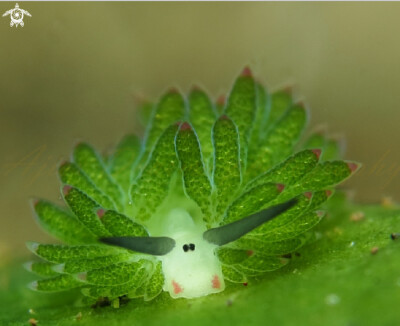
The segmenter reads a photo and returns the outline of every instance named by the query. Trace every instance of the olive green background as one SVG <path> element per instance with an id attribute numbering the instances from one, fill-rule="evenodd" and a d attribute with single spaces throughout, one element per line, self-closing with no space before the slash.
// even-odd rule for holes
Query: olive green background
<path id="1" fill-rule="evenodd" d="M 379 202 L 384 195 L 399 200 L 400 162 L 398 125 L 400 121 L 400 3 L 103 3 L 54 3 L 20 2 L 20 7 L 29 11 L 33 17 L 24 17 L 25 27 L 9 27 L 9 17 L 1 17 L 0 22 L 0 236 L 0 262 L 4 262 L 9 253 L 27 254 L 23 244 L 27 240 L 47 240 L 44 234 L 34 223 L 28 201 L 33 196 L 59 201 L 59 184 L 56 175 L 57 162 L 68 157 L 76 140 L 85 140 L 105 151 L 127 132 L 142 132 L 134 112 L 139 97 L 157 97 L 170 86 L 176 86 L 186 93 L 193 84 L 203 85 L 214 98 L 228 91 L 235 77 L 245 65 L 250 65 L 256 75 L 272 90 L 292 83 L 297 98 L 303 98 L 310 107 L 312 127 L 326 123 L 333 134 L 344 134 L 347 140 L 346 158 L 364 162 L 364 168 L 344 186 L 355 190 L 355 198 L 361 202 Z M 0 2 L 0 14 L 14 7 L 15 2 Z"/>

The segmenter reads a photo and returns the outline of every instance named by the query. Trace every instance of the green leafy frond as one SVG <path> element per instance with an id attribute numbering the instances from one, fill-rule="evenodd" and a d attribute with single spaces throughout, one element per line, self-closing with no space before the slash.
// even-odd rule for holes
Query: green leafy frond
<path id="1" fill-rule="evenodd" d="M 327 139 L 324 131 L 318 131 L 317 132 L 313 132 L 306 140 L 303 146 L 303 148 L 308 149 L 312 149 L 317 148 L 322 150 L 325 146 Z"/>
<path id="2" fill-rule="evenodd" d="M 162 270 L 162 266 L 161 262 L 159 262 L 154 266 L 154 270 L 152 274 L 146 283 L 144 293 L 144 299 L 145 301 L 149 301 L 153 299 L 159 295 L 161 293 L 164 282 L 164 276 Z"/>
<path id="3" fill-rule="evenodd" d="M 82 282 L 94 285 L 118 285 L 127 283 L 135 279 L 136 272 L 140 269 L 143 268 L 146 262 L 143 260 L 136 262 L 122 262 L 101 268 L 92 270 L 78 274 L 77 276 Z"/>
<path id="4" fill-rule="evenodd" d="M 298 197 L 298 203 L 275 219 L 263 225 L 247 234 L 251 236 L 263 237 L 263 241 L 272 242 L 283 240 L 295 237 L 305 232 L 317 224 L 324 215 L 322 211 L 314 212 L 315 209 L 321 204 L 329 198 L 324 191 L 311 194 L 311 199 L 307 195 Z M 316 198 L 313 205 L 314 194 Z"/>
<path id="5" fill-rule="evenodd" d="M 195 130 L 200 143 L 204 162 L 206 166 L 208 172 L 212 161 L 212 154 L 213 150 L 211 136 L 211 128 L 215 121 L 217 114 L 213 104 L 205 92 L 198 88 L 194 88 L 190 93 L 188 97 L 189 105 L 189 120 L 191 124 Z"/>
<path id="6" fill-rule="evenodd" d="M 260 144 L 259 151 L 250 164 L 249 162 L 248 179 L 250 179 L 268 170 L 276 164 L 280 162 L 292 153 L 305 127 L 307 120 L 307 112 L 302 104 L 294 104 L 286 112 L 275 124 L 271 126 L 267 134 Z"/>
<path id="7" fill-rule="evenodd" d="M 304 176 L 315 168 L 319 160 L 319 156 L 321 153 L 321 151 L 317 149 L 309 149 L 297 153 L 291 156 L 281 163 L 275 166 L 269 170 L 265 173 L 260 175 L 256 178 L 249 182 L 246 186 L 247 189 L 251 189 L 253 187 L 264 183 L 271 182 L 280 183 L 286 186 L 294 185 Z"/>
<path id="8" fill-rule="evenodd" d="M 125 193 L 127 193 L 132 183 L 133 174 L 133 169 L 138 160 L 139 154 L 141 150 L 141 142 L 139 138 L 135 135 L 126 135 L 120 142 L 117 146 L 114 153 L 113 153 L 108 162 L 108 167 L 111 175 L 114 179 L 122 188 Z"/>
<path id="9" fill-rule="evenodd" d="M 222 272 L 224 276 L 225 277 L 223 278 L 232 283 L 246 283 L 248 280 L 245 274 L 238 269 L 233 266 L 229 265 L 222 264 Z"/>
<path id="10" fill-rule="evenodd" d="M 210 221 L 210 204 L 211 186 L 209 178 L 206 172 L 205 167 L 201 153 L 198 138 L 191 126 L 187 123 L 183 123 L 180 127 L 176 139 L 176 149 L 183 177 L 184 188 L 187 195 L 197 203 L 203 212 L 203 218 L 208 224 Z"/>
<path id="11" fill-rule="evenodd" d="M 266 128 L 264 136 L 267 136 L 269 129 L 273 127 L 284 115 L 287 111 L 293 104 L 293 100 L 292 95 L 289 89 L 285 88 L 277 91 L 271 94 L 270 109 L 270 113 L 268 118 L 264 121 Z"/>
<path id="12" fill-rule="evenodd" d="M 302 147 L 311 149 L 318 148 L 322 150 L 321 161 L 337 160 L 341 158 L 344 153 L 345 143 L 343 137 L 328 137 L 324 132 L 318 131 L 320 132 L 315 132 L 309 136 L 305 143 Z"/>
<path id="13" fill-rule="evenodd" d="M 268 238 L 264 236 L 251 235 L 247 235 L 235 241 L 235 245 L 239 248 L 247 249 L 247 251 L 259 252 L 264 255 L 271 256 L 283 255 L 291 253 L 302 247 L 305 244 L 309 237 L 308 235 L 303 235 L 288 239 L 276 241 L 268 241 Z"/>
<path id="14" fill-rule="evenodd" d="M 132 236 L 143 237 L 148 236 L 148 232 L 146 230 L 142 225 L 135 222 L 130 218 L 122 214 L 112 210 L 106 211 L 98 211 L 98 215 L 101 215 L 100 219 L 103 224 L 108 231 L 114 236 Z"/>
<path id="15" fill-rule="evenodd" d="M 70 246 L 66 245 L 46 244 L 41 244 L 34 242 L 28 242 L 27 247 L 35 254 L 41 258 L 49 262 L 56 263 L 63 263 L 69 260 L 75 260 L 91 258 L 102 257 L 120 254 L 121 252 L 125 252 L 125 250 L 115 248 L 110 246 L 88 245 L 80 245 Z"/>
<path id="16" fill-rule="evenodd" d="M 97 269 L 117 263 L 126 261 L 132 258 L 133 254 L 131 253 L 122 253 L 118 254 L 88 259 L 86 258 L 83 259 L 69 260 L 62 264 L 56 265 L 53 269 L 60 273 L 75 274 L 80 272 L 84 272 L 92 270 Z"/>
<path id="17" fill-rule="evenodd" d="M 249 276 L 256 276 L 266 272 L 273 271 L 282 267 L 286 265 L 290 260 L 280 257 L 267 256 L 257 253 L 255 253 L 241 263 L 234 266 L 239 270 Z"/>
<path id="18" fill-rule="evenodd" d="M 117 185 L 108 172 L 106 167 L 100 156 L 98 154 L 91 146 L 85 143 L 79 143 L 75 148 L 73 154 L 73 159 L 76 164 L 85 175 L 104 193 L 113 200 L 117 208 L 121 210 L 123 209 L 123 200 L 124 196 L 121 188 Z"/>
<path id="19" fill-rule="evenodd" d="M 70 244 L 91 243 L 97 240 L 88 228 L 87 228 L 72 214 L 65 209 L 64 209 L 44 200 L 39 200 L 33 203 L 33 206 L 38 223 L 50 234 L 63 241 Z"/>
<path id="20" fill-rule="evenodd" d="M 331 188 L 344 181 L 360 168 L 360 164 L 354 162 L 348 161 L 326 161 L 321 163 L 320 163 L 311 171 L 303 177 L 300 181 L 290 188 L 288 189 L 287 196 L 292 196 L 293 194 L 297 194 L 308 191 L 319 190 Z"/>
<path id="21" fill-rule="evenodd" d="M 39 280 L 34 282 L 30 284 L 31 289 L 38 291 L 45 292 L 56 292 L 68 290 L 80 287 L 83 284 L 70 275 L 64 274 L 65 275 L 60 275 L 50 278 Z"/>
<path id="22" fill-rule="evenodd" d="M 147 159 L 147 155 L 152 152 L 153 148 L 157 142 L 157 140 L 170 125 L 184 119 L 186 114 L 186 105 L 182 96 L 179 92 L 174 89 L 165 94 L 160 100 L 153 111 L 151 119 L 146 132 L 145 145 L 145 154 L 144 159 Z M 156 152 L 159 150 L 155 150 Z"/>
<path id="23" fill-rule="evenodd" d="M 236 80 L 230 93 L 224 111 L 224 113 L 232 119 L 238 128 L 240 141 L 241 159 L 241 163 L 244 168 L 246 165 L 248 144 L 250 135 L 252 129 L 256 111 L 257 103 L 257 90 L 255 82 L 250 70 L 246 67 L 240 76 Z"/>
<path id="24" fill-rule="evenodd" d="M 217 217 L 221 217 L 226 208 L 238 189 L 241 183 L 241 174 L 240 151 L 238 129 L 230 118 L 224 115 L 217 120 L 214 125 L 212 135 L 214 151 L 214 158 L 213 181 L 215 189 L 217 203 L 216 204 L 216 211 Z"/>
<path id="25" fill-rule="evenodd" d="M 44 262 L 28 262 L 24 264 L 24 267 L 29 271 L 34 273 L 39 276 L 54 276 L 59 274 L 53 269 L 56 265 L 52 263 Z"/>
<path id="26" fill-rule="evenodd" d="M 126 283 L 121 285 L 111 286 L 93 286 L 82 289 L 82 293 L 87 296 L 93 298 L 106 297 L 111 300 L 119 297 L 128 293 L 135 292 L 143 283 L 147 273 L 146 269 L 141 268 L 136 271 L 132 280 Z"/>
<path id="27" fill-rule="evenodd" d="M 103 207 L 111 209 L 115 209 L 116 205 L 112 199 L 101 191 L 97 187 L 77 166 L 75 163 L 65 162 L 59 168 L 59 176 L 62 183 L 78 188 L 92 198 L 97 202 Z"/>
<path id="28" fill-rule="evenodd" d="M 319 212 L 305 213 L 305 214 L 295 218 L 294 220 L 286 224 L 282 227 L 276 228 L 272 231 L 268 233 L 264 233 L 263 237 L 267 240 L 272 242 L 279 241 L 292 238 L 297 236 L 309 230 L 319 223 L 324 216 L 324 211 L 317 211 Z"/>
<path id="29" fill-rule="evenodd" d="M 132 187 L 131 192 L 132 204 L 136 212 L 136 220 L 145 221 L 149 219 L 156 209 L 166 197 L 171 178 L 178 165 L 177 160 L 174 143 L 175 143 L 175 137 L 179 127 L 179 124 L 174 123 L 167 128 L 160 137 L 145 167 Z"/>
<path id="30" fill-rule="evenodd" d="M 228 209 L 224 218 L 223 223 L 224 224 L 230 223 L 242 218 L 250 215 L 262 210 L 265 206 L 279 195 L 281 191 L 279 184 L 271 183 L 266 183 L 254 187 L 250 190 L 244 193 L 236 199 Z"/>
<path id="31" fill-rule="evenodd" d="M 331 197 L 334 191 L 335 190 L 319 190 L 321 191 L 316 191 L 312 193 L 311 201 L 308 207 L 307 208 L 308 211 L 312 211 L 319 208 L 323 204 Z"/>
<path id="32" fill-rule="evenodd" d="M 96 202 L 84 193 L 78 189 L 67 185 L 63 187 L 63 191 L 64 199 L 68 205 L 71 210 L 82 224 L 83 224 L 93 233 L 99 237 L 105 237 L 111 235 L 104 226 L 101 222 L 99 217 L 96 212 L 103 208 Z"/>
<path id="33" fill-rule="evenodd" d="M 328 138 L 324 147 L 323 156 L 323 160 L 328 160 L 326 161 L 332 160 L 336 160 L 340 159 L 343 155 L 345 146 L 343 138 L 338 138 L 336 139 L 332 138 Z"/>
<path id="34" fill-rule="evenodd" d="M 254 121 L 249 144 L 248 153 L 248 162 L 253 162 L 255 157 L 257 156 L 262 139 L 264 139 L 266 130 L 267 129 L 266 122 L 269 118 L 270 110 L 270 96 L 267 92 L 263 85 L 258 82 L 256 82 L 257 99 L 256 104 L 256 109 Z"/>
<path id="35" fill-rule="evenodd" d="M 227 265 L 231 265 L 235 264 L 240 263 L 249 257 L 249 252 L 246 250 L 239 249 L 226 247 L 222 247 L 217 250 L 217 254 L 219 259 L 223 264 Z"/>

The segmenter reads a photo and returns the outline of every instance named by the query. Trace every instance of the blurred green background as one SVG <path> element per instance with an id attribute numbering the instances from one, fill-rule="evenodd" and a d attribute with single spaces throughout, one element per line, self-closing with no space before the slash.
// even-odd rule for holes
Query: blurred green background
<path id="1" fill-rule="evenodd" d="M 0 185 L 0 262 L 4 262 L 9 253 L 27 254 L 24 245 L 25 240 L 47 240 L 46 235 L 35 225 L 28 201 L 33 196 L 59 201 L 59 184 L 55 173 L 58 161 L 69 157 L 74 143 L 80 139 L 91 143 L 101 150 L 107 150 L 128 132 L 141 132 L 135 113 L 137 97 L 157 97 L 170 86 L 176 86 L 186 93 L 194 83 L 204 86 L 213 97 L 227 92 L 243 66 L 249 64 L 255 73 L 272 90 L 282 85 L 293 84 L 295 96 L 304 98 L 311 108 L 311 127 L 327 123 L 331 132 L 345 135 L 347 142 L 346 158 L 364 162 L 364 168 L 345 186 L 355 190 L 355 198 L 361 202 L 379 202 L 383 196 L 392 196 L 394 200 L 399 199 L 400 163 L 399 140 L 400 104 L 400 3 L 103 3 L 42 3 L 20 2 L 20 7 L 29 11 L 33 17 L 24 17 L 25 27 L 10 28 L 8 16 L 0 18 Z M 1 13 L 14 7 L 15 2 L 0 2 Z"/>

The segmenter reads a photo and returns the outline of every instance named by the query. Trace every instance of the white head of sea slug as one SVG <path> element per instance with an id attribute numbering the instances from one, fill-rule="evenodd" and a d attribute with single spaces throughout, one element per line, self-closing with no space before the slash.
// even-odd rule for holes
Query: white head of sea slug
<path id="1" fill-rule="evenodd" d="M 220 263 L 215 253 L 218 246 L 207 241 L 203 237 L 203 231 L 193 221 L 187 211 L 180 209 L 173 209 L 166 220 L 168 224 L 165 234 L 175 240 L 175 245 L 173 249 L 165 255 L 158 257 L 161 261 L 165 280 L 164 286 L 164 290 L 169 292 L 173 298 L 183 297 L 186 298 L 192 298 L 206 295 L 212 293 L 216 293 L 224 290 L 225 286 Z"/>
<path id="2" fill-rule="evenodd" d="M 216 248 L 236 240 L 260 225 L 279 215 L 294 205 L 296 200 L 291 201 L 271 207 L 265 210 L 226 225 L 210 229 L 205 231 L 197 226 L 188 212 L 182 209 L 173 209 L 165 219 L 164 235 L 160 237 L 118 237 L 102 238 L 101 242 L 156 256 L 162 263 L 162 268 L 165 280 L 163 289 L 169 292 L 172 298 L 193 298 L 223 291 L 225 287 L 221 264 L 216 254 Z"/>

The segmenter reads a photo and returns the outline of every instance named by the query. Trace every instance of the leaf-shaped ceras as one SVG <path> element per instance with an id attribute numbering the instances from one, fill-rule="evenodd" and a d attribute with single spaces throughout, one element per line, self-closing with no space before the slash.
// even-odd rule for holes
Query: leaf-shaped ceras
<path id="1" fill-rule="evenodd" d="M 255 82 L 250 69 L 246 68 L 234 84 L 225 104 L 221 102 L 215 106 L 205 92 L 195 87 L 186 98 L 176 90 L 168 91 L 154 107 L 148 119 L 144 139 L 130 135 L 123 139 L 112 153 L 103 158 L 88 144 L 80 143 L 76 146 L 71 161 L 60 164 L 59 173 L 65 208 L 44 200 L 35 200 L 33 206 L 38 223 L 48 232 L 65 244 L 49 245 L 30 242 L 27 247 L 44 261 L 27 263 L 26 268 L 43 278 L 31 284 L 31 288 L 39 291 L 50 292 L 80 288 L 88 303 L 94 303 L 100 298 L 107 299 L 117 307 L 122 296 L 152 300 L 165 290 L 173 297 L 193 298 L 223 291 L 227 282 L 247 282 L 254 276 L 258 276 L 286 265 L 290 260 L 281 256 L 297 250 L 309 240 L 313 228 L 324 215 L 320 207 L 333 193 L 335 187 L 354 173 L 360 167 L 357 162 L 340 160 L 340 144 L 322 135 L 312 136 L 302 147 L 298 144 L 308 119 L 303 105 L 295 102 L 289 92 L 283 90 L 270 94 L 259 82 Z"/>

